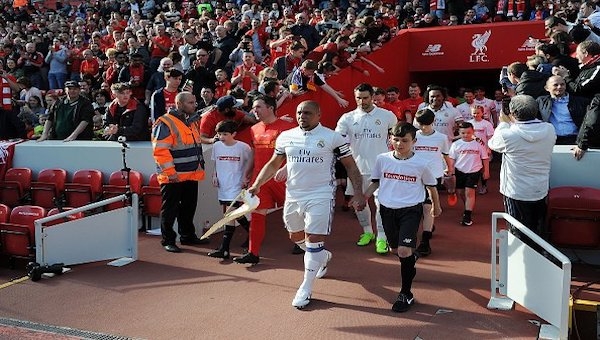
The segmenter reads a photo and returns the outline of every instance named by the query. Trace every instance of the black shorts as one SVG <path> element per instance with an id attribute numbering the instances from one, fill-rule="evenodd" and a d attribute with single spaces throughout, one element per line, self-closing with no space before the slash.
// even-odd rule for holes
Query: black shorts
<path id="1" fill-rule="evenodd" d="M 456 182 L 456 188 L 458 189 L 473 188 L 477 188 L 478 183 L 481 175 L 481 170 L 476 172 L 470 173 L 464 173 L 458 170 L 455 170 Z"/>
<path id="2" fill-rule="evenodd" d="M 219 200 L 220 205 L 223 207 L 223 212 L 231 205 L 232 201 L 227 201 Z M 233 203 L 233 208 L 237 208 L 241 206 L 243 203 L 244 202 L 237 201 Z"/>
<path id="3" fill-rule="evenodd" d="M 426 204 L 431 205 L 432 203 L 430 196 L 429 198 L 429 193 L 427 189 L 425 191 L 426 195 L 425 199 L 423 203 Z M 439 191 L 439 187 L 442 186 L 442 178 L 440 177 L 441 178 L 437 178 L 437 183 L 436 187 Z"/>
<path id="4" fill-rule="evenodd" d="M 347 177 L 347 173 L 346 169 L 342 163 L 338 160 L 337 160 L 335 164 L 335 178 L 338 179 L 346 179 Z"/>
<path id="5" fill-rule="evenodd" d="M 381 205 L 380 210 L 383 226 L 388 242 L 390 248 L 395 249 L 401 246 L 413 248 L 416 247 L 417 235 L 423 212 L 423 204 L 421 203 L 409 207 L 394 209 Z"/>

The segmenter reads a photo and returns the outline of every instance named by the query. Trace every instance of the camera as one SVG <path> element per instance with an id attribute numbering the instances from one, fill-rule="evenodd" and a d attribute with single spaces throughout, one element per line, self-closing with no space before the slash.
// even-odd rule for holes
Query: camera
<path id="1" fill-rule="evenodd" d="M 250 48 L 250 43 L 248 42 L 243 42 L 242 45 L 243 49 L 247 49 L 246 50 Z"/>

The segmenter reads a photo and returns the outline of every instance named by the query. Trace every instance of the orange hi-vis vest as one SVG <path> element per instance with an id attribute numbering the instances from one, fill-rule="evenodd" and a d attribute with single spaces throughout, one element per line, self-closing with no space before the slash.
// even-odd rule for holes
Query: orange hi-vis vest
<path id="1" fill-rule="evenodd" d="M 168 113 L 159 117 L 153 125 L 152 138 L 153 155 L 157 165 L 158 183 L 164 184 L 176 181 L 180 182 L 187 181 L 199 181 L 204 179 L 204 161 L 200 139 L 199 121 L 186 123 L 174 115 Z"/>

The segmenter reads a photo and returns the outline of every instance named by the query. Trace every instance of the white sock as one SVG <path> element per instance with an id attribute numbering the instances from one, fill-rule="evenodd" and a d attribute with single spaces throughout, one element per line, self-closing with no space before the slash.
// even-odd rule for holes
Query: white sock
<path id="1" fill-rule="evenodd" d="M 373 231 L 371 221 L 371 211 L 368 205 L 361 211 L 357 211 L 355 212 L 358 219 L 359 223 L 362 227 L 364 233 L 373 233 Z"/>
<path id="2" fill-rule="evenodd" d="M 303 250 L 306 251 L 306 242 L 304 240 L 300 240 L 302 241 L 298 241 L 294 243 L 298 246 Z"/>
<path id="3" fill-rule="evenodd" d="M 324 242 L 312 243 L 306 242 L 306 251 L 304 255 L 304 264 L 305 266 L 304 279 L 299 288 L 312 293 L 312 288 L 316 277 L 317 272 L 321 266 L 323 262 L 328 258 L 324 250 Z"/>

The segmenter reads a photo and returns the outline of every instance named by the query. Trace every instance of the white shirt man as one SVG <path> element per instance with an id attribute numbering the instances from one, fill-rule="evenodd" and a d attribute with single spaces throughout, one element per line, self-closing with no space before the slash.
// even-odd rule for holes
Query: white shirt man
<path id="1" fill-rule="evenodd" d="M 343 114 L 338 121 L 335 131 L 345 136 L 349 143 L 357 165 L 363 177 L 364 191 L 368 185 L 372 167 L 374 166 L 377 155 L 388 151 L 388 131 L 397 124 L 397 117 L 390 111 L 377 107 L 373 103 L 374 88 L 370 85 L 364 83 L 358 85 L 354 91 L 355 97 L 358 107 L 354 110 Z M 375 238 L 371 221 L 371 212 L 368 206 L 363 210 L 356 213 L 363 230 L 357 245 L 366 246 Z M 377 211 L 376 216 L 377 231 L 376 252 L 381 253 L 387 253 L 388 249 L 379 211 Z M 345 193 L 351 196 L 354 192 L 354 188 L 349 184 Z M 379 206 L 378 200 L 374 196 L 375 206 Z"/>

